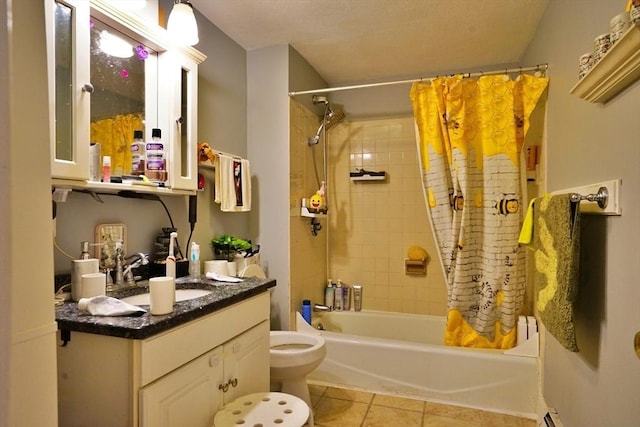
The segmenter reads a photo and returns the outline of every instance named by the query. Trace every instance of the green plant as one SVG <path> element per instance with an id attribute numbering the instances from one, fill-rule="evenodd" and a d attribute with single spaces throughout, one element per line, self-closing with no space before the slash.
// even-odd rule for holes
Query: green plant
<path id="1" fill-rule="evenodd" d="M 223 234 L 211 240 L 211 244 L 214 250 L 215 258 L 221 259 L 225 259 L 229 261 L 232 261 L 234 257 L 238 252 L 251 249 L 251 243 L 245 240 L 227 234 Z"/>

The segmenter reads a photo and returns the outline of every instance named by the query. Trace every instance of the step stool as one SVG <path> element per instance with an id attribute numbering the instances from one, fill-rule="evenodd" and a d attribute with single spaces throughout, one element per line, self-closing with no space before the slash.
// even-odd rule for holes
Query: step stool
<path id="1" fill-rule="evenodd" d="M 214 418 L 214 427 L 236 427 L 240 426 L 247 427 L 302 427 L 310 418 L 310 408 L 302 399 L 289 394 L 277 392 L 261 392 L 242 396 L 227 404 L 217 412 Z"/>

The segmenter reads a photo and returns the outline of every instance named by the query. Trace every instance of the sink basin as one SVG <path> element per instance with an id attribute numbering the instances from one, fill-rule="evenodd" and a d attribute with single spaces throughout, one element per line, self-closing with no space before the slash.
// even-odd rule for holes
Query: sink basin
<path id="1" fill-rule="evenodd" d="M 177 289 L 175 292 L 176 302 L 188 300 L 198 298 L 212 293 L 212 290 L 198 289 Z M 136 305 L 150 305 L 150 293 L 145 293 L 122 298 L 119 298 L 123 301 L 129 304 Z"/>

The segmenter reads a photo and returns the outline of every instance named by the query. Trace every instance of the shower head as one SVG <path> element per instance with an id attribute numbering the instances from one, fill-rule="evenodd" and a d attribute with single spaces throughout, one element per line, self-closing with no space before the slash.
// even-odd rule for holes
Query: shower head
<path id="1" fill-rule="evenodd" d="M 323 104 L 328 105 L 329 103 L 327 96 L 315 95 L 312 97 L 312 101 L 314 104 L 318 104 L 323 103 Z"/>

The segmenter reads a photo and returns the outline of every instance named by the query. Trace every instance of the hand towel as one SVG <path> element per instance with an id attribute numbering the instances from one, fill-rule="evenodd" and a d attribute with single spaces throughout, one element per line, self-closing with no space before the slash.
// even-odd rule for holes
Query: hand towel
<path id="1" fill-rule="evenodd" d="M 214 181 L 214 202 L 220 204 L 221 211 L 226 212 L 243 212 L 250 211 L 251 207 L 251 183 L 250 164 L 248 160 L 244 159 L 235 158 L 222 154 L 218 154 L 214 163 L 215 170 Z"/>
<path id="2" fill-rule="evenodd" d="M 533 243 L 534 247 L 536 306 L 541 320 L 549 333 L 555 337 L 564 347 L 571 351 L 578 352 L 574 323 L 574 305 L 578 290 L 578 276 L 580 245 L 580 222 L 579 203 L 572 203 L 569 194 L 553 195 L 546 194 L 541 198 L 535 199 Z"/>
<path id="3" fill-rule="evenodd" d="M 531 242 L 533 236 L 534 216 L 534 205 L 535 199 L 532 199 L 529 204 L 524 220 L 518 242 L 522 244 L 529 245 Z"/>

